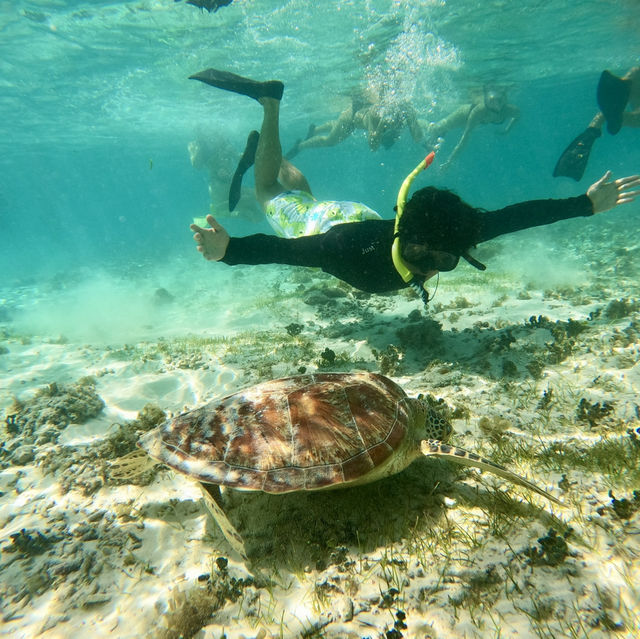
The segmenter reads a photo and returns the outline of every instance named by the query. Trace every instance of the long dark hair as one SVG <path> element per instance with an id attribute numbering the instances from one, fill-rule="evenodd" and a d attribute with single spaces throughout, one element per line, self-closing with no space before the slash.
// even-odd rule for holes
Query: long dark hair
<path id="1" fill-rule="evenodd" d="M 449 190 L 432 187 L 426 187 L 415 192 L 406 204 L 400 221 L 398 230 L 403 256 L 409 260 L 417 258 L 405 254 L 403 249 L 408 243 L 422 245 L 427 249 L 446 252 L 456 256 L 462 256 L 477 243 L 480 233 L 477 209 L 464 202 L 459 196 Z"/>

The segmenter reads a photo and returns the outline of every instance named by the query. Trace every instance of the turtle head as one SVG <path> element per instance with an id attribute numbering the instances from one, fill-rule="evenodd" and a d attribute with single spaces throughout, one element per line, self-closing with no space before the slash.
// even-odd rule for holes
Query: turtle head
<path id="1" fill-rule="evenodd" d="M 447 442 L 453 431 L 452 426 L 448 418 L 448 411 L 445 404 L 434 399 L 420 394 L 416 399 L 410 400 L 412 415 L 412 421 L 417 435 L 419 439 L 429 439 Z"/>

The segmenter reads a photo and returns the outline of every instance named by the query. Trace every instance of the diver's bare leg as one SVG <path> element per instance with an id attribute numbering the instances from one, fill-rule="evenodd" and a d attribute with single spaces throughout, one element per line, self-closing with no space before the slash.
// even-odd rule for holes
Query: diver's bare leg
<path id="1" fill-rule="evenodd" d="M 301 190 L 311 194 L 311 189 L 307 180 L 303 173 L 299 169 L 286 159 L 283 157 L 278 178 L 280 182 L 286 190 Z"/>
<path id="2" fill-rule="evenodd" d="M 258 99 L 263 107 L 263 121 L 256 153 L 254 166 L 256 197 L 264 211 L 269 201 L 281 193 L 292 188 L 310 191 L 308 183 L 301 172 L 291 164 L 283 159 L 279 133 L 279 100 L 267 97 Z"/>
<path id="3" fill-rule="evenodd" d="M 256 151 L 254 167 L 256 198 L 264 210 L 268 202 L 273 198 L 285 190 L 278 180 L 278 176 L 282 160 L 282 150 L 279 135 L 279 111 L 280 101 L 273 98 L 262 98 L 258 101 L 263 105 L 263 120 L 259 140 Z"/>

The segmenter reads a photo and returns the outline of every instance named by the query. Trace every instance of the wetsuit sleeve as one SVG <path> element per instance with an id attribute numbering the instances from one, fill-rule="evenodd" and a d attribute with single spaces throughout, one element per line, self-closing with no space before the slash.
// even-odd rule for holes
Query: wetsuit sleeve
<path id="1" fill-rule="evenodd" d="M 478 242 L 483 242 L 505 234 L 538 226 L 547 225 L 559 221 L 576 217 L 593 215 L 593 208 L 590 198 L 585 194 L 578 197 L 563 199 L 532 200 L 509 206 L 495 211 L 481 212 L 480 235 Z"/>
<path id="2" fill-rule="evenodd" d="M 367 221 L 337 224 L 325 233 L 321 234 L 290 239 L 261 234 L 256 234 L 241 238 L 231 238 L 225 256 L 221 261 L 229 265 L 281 264 L 298 266 L 317 267 L 363 291 L 378 293 L 393 291 L 407 286 L 396 272 L 391 257 L 391 245 L 393 238 L 393 220 L 367 220 Z"/>
<path id="3" fill-rule="evenodd" d="M 270 264 L 282 264 L 300 266 L 321 267 L 323 263 L 323 235 L 308 236 L 292 239 L 284 238 L 263 234 L 255 234 L 240 238 L 231 237 L 224 257 L 221 261 L 229 265 L 243 264 L 247 265 Z"/>

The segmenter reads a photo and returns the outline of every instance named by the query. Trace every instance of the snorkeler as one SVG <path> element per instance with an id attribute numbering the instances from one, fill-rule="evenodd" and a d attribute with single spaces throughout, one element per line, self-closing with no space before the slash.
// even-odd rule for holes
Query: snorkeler
<path id="1" fill-rule="evenodd" d="M 507 134 L 521 115 L 517 106 L 509 104 L 506 89 L 485 85 L 481 94 L 474 96 L 471 103 L 462 105 L 442 120 L 429 124 L 426 134 L 433 141 L 446 136 L 449 131 L 455 128 L 463 128 L 463 133 L 447 160 L 441 165 L 441 169 L 447 169 L 467 143 L 470 137 L 471 131 L 479 125 L 506 123 L 501 133 Z"/>
<path id="2" fill-rule="evenodd" d="M 219 133 L 211 131 L 198 131 L 196 137 L 188 143 L 187 147 L 191 164 L 197 170 L 207 171 L 208 177 L 208 188 L 210 199 L 210 210 L 217 215 L 226 215 L 225 210 L 227 206 L 225 201 L 227 197 L 226 192 L 227 186 L 231 179 L 234 202 L 233 207 L 229 206 L 229 212 L 233 211 L 242 197 L 242 204 L 240 213 L 235 216 L 254 223 L 262 220 L 263 216 L 250 189 L 242 189 L 241 179 L 238 179 L 238 173 L 242 165 L 242 159 L 232 178 L 232 158 L 234 152 L 227 138 Z"/>
<path id="3" fill-rule="evenodd" d="M 636 66 L 632 68 L 621 78 L 611 73 L 607 70 L 603 71 L 600 77 L 596 93 L 597 101 L 600 111 L 595 115 L 585 130 L 574 139 L 562 153 L 554 169 L 553 177 L 563 176 L 572 178 L 578 182 L 583 176 L 593 144 L 602 134 L 602 128 L 606 122 L 607 131 L 612 135 L 616 135 L 623 126 L 640 128 L 640 67 Z"/>
<path id="4" fill-rule="evenodd" d="M 366 130 L 369 148 L 375 152 L 381 145 L 388 150 L 399 138 L 404 128 L 408 128 L 413 140 L 418 143 L 423 143 L 423 133 L 415 111 L 408 102 L 386 104 L 384 97 L 376 97 L 371 91 L 359 90 L 352 93 L 350 105 L 343 110 L 337 118 L 318 126 L 310 125 L 306 139 L 299 139 L 285 157 L 292 160 L 300 151 L 310 148 L 328 147 L 337 145 L 345 140 L 356 130 Z"/>
<path id="5" fill-rule="evenodd" d="M 385 220 L 363 204 L 350 202 L 318 202 L 311 194 L 303 175 L 291 164 L 286 183 L 277 179 L 283 161 L 279 135 L 279 106 L 285 85 L 278 82 L 257 82 L 225 72 L 210 69 L 190 76 L 213 86 L 252 97 L 263 106 L 263 121 L 255 157 L 255 174 L 256 196 L 272 226 L 281 237 L 263 234 L 255 234 L 240 238 L 231 237 L 212 215 L 206 218 L 211 228 L 191 224 L 197 249 L 207 260 L 221 261 L 229 265 L 275 263 L 319 268 L 361 290 L 373 293 L 384 293 L 412 286 L 422 289 L 425 281 L 442 271 L 454 270 L 461 257 L 475 267 L 484 271 L 484 267 L 468 253 L 477 244 L 505 234 L 578 216 L 590 216 L 634 200 L 640 192 L 632 190 L 640 185 L 640 174 L 612 181 L 609 171 L 581 196 L 557 200 L 532 200 L 489 212 L 468 205 L 452 192 L 432 187 L 421 188 L 407 200 L 411 179 L 434 158 L 431 154 L 405 181 L 399 193 L 396 220 Z"/>

